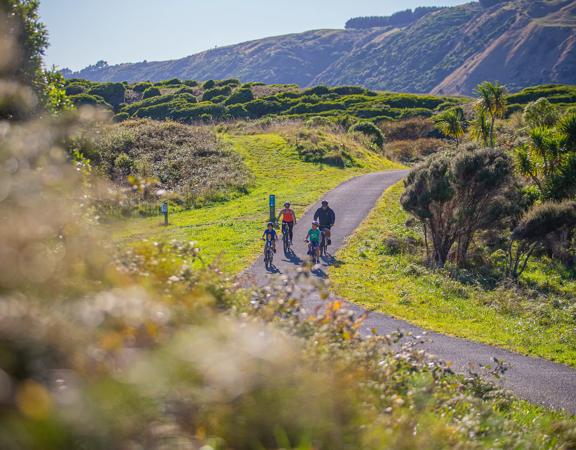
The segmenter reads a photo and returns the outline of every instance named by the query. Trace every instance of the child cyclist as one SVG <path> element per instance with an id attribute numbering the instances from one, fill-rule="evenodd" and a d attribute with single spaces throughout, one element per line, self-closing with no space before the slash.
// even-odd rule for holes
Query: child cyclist
<path id="1" fill-rule="evenodd" d="M 278 239 L 276 231 L 274 229 L 274 224 L 273 222 L 269 222 L 267 226 L 267 228 L 264 232 L 261 238 L 261 240 L 265 240 L 266 241 L 266 245 L 271 245 L 274 252 L 275 254 L 276 252 L 276 242 Z"/>
<path id="2" fill-rule="evenodd" d="M 289 234 L 290 241 L 293 242 L 293 228 L 297 221 L 295 212 L 290 208 L 291 205 L 289 201 L 284 204 L 284 209 L 281 210 L 278 216 L 278 221 L 282 216 L 282 224 L 287 226 Z"/>
<path id="3" fill-rule="evenodd" d="M 320 256 L 320 248 L 321 232 L 319 226 L 319 222 L 315 220 L 312 223 L 312 228 L 308 232 L 306 238 L 306 242 L 309 242 L 311 254 L 315 254 L 318 260 Z"/>

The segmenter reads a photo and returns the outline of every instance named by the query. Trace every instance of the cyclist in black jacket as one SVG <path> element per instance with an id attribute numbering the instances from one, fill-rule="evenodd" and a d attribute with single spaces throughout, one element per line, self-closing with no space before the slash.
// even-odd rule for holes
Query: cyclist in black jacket
<path id="1" fill-rule="evenodd" d="M 314 215 L 314 219 L 319 221 L 321 231 L 325 234 L 327 246 L 331 244 L 331 235 L 330 230 L 335 222 L 335 214 L 333 210 L 328 206 L 328 201 L 324 200 L 321 207 L 317 209 Z"/>

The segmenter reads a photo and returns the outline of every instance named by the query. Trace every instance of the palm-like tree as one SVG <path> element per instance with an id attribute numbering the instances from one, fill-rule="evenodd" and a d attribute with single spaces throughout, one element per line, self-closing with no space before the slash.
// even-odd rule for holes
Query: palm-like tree
<path id="1" fill-rule="evenodd" d="M 440 114 L 434 119 L 437 129 L 446 136 L 455 140 L 457 149 L 459 146 L 460 140 L 465 133 L 466 127 L 466 120 L 462 108 L 453 108 Z"/>
<path id="2" fill-rule="evenodd" d="M 504 117 L 507 109 L 507 103 L 506 96 L 507 92 L 506 87 L 497 82 L 493 83 L 485 81 L 483 83 L 479 84 L 476 90 L 480 97 L 477 104 L 478 109 L 484 111 L 490 120 L 489 137 L 490 146 L 494 148 L 494 127 L 496 119 Z"/>
<path id="3" fill-rule="evenodd" d="M 488 145 L 490 133 L 490 124 L 487 113 L 484 109 L 477 107 L 475 110 L 474 118 L 471 123 L 470 130 L 471 135 L 474 140 L 481 143 L 485 147 L 489 146 Z"/>

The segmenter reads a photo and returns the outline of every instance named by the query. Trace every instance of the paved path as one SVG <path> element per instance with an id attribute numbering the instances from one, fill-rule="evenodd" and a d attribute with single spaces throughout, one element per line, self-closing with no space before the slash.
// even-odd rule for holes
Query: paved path
<path id="1" fill-rule="evenodd" d="M 555 409 L 563 409 L 576 415 L 576 369 L 542 359 L 528 357 L 498 348 L 432 332 L 426 332 L 430 341 L 423 346 L 431 353 L 446 361 L 450 361 L 455 372 L 464 372 L 472 363 L 474 366 L 491 364 L 493 357 L 506 361 L 509 367 L 502 381 L 505 387 L 511 390 L 519 397 Z M 352 179 L 340 185 L 325 196 L 337 214 L 332 245 L 329 249 L 333 254 L 364 219 L 377 202 L 384 190 L 401 179 L 406 175 L 407 171 L 395 171 L 369 174 Z M 282 255 L 281 242 L 275 259 L 276 273 L 267 273 L 261 257 L 247 272 L 261 286 L 275 281 L 279 274 L 291 275 L 306 257 L 306 245 L 303 240 L 312 220 L 313 213 L 319 205 L 314 205 L 300 220 L 294 231 L 294 254 L 289 258 Z M 371 329 L 375 329 L 381 334 L 388 334 L 400 329 L 417 335 L 422 334 L 424 330 L 401 320 L 395 319 L 380 313 L 371 313 L 363 326 L 363 332 L 369 334 Z M 312 295 L 305 300 L 304 306 L 307 311 L 313 311 L 324 302 L 319 296 Z M 314 272 L 317 277 L 324 277 L 329 267 L 329 262 L 324 261 Z M 364 311 L 360 306 L 348 303 L 349 308 L 360 314 Z"/>

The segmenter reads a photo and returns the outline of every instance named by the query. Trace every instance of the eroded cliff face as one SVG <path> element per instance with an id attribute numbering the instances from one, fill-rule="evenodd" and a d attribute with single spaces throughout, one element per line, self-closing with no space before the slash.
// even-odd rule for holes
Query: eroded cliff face
<path id="1" fill-rule="evenodd" d="M 517 4 L 513 3 L 506 8 L 488 12 L 472 22 L 464 31 L 470 38 L 483 32 L 500 15 L 510 16 L 508 28 L 491 42 L 481 51 L 477 52 L 432 89 L 432 93 L 470 93 L 478 83 L 484 80 L 498 80 L 506 84 L 511 90 L 520 89 L 527 86 L 553 82 L 570 84 L 576 82 L 576 2 L 563 2 L 548 6 L 547 10 L 540 5 L 526 5 L 523 1 Z"/>

